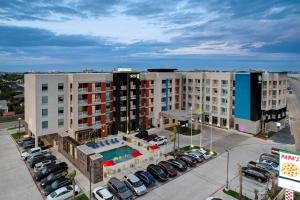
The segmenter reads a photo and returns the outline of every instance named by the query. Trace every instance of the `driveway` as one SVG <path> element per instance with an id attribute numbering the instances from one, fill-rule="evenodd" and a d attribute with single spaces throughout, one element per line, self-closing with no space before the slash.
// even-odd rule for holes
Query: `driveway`
<path id="1" fill-rule="evenodd" d="M 6 130 L 0 130 L 0 175 L 1 179 L 0 184 L 0 199 L 19 200 L 19 199 L 26 200 L 42 200 L 41 195 L 36 186 L 24 162 L 20 159 L 20 155 L 16 147 L 14 142 L 9 135 Z"/>

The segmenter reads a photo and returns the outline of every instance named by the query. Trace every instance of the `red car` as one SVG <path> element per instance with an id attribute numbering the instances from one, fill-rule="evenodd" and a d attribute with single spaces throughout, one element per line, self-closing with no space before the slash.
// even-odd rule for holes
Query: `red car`
<path id="1" fill-rule="evenodd" d="M 163 169 L 166 174 L 168 174 L 169 177 L 173 177 L 177 176 L 177 171 L 172 165 L 165 161 L 162 161 L 157 164 Z"/>

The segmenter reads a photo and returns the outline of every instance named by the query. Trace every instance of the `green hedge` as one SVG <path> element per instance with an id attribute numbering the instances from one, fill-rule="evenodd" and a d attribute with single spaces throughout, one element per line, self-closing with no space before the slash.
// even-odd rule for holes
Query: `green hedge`
<path id="1" fill-rule="evenodd" d="M 13 139 L 17 141 L 19 138 L 19 133 L 17 132 L 10 135 L 14 138 Z M 22 139 L 26 133 L 25 132 L 21 132 L 20 135 Z"/>
<path id="2" fill-rule="evenodd" d="M 89 200 L 89 199 L 84 193 L 79 195 L 74 199 L 79 200 Z"/>
<path id="3" fill-rule="evenodd" d="M 223 190 L 224 193 L 237 199 L 239 199 L 239 193 L 236 192 L 232 190 L 228 190 L 228 191 L 224 189 Z M 243 196 L 243 200 L 251 200 L 251 199 L 245 196 Z"/>

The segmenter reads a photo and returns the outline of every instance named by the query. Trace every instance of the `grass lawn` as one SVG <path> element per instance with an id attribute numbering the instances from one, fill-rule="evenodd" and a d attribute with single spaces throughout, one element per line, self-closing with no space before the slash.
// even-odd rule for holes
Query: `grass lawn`
<path id="1" fill-rule="evenodd" d="M 193 137 L 195 135 L 197 135 L 201 133 L 201 130 L 194 130 L 193 128 L 192 133 Z M 191 135 L 191 131 L 189 128 L 188 131 L 180 134 L 185 135 L 190 136 Z"/>
<path id="2" fill-rule="evenodd" d="M 224 193 L 237 199 L 239 199 L 239 193 L 236 192 L 231 190 L 226 191 L 224 188 L 223 191 Z M 251 200 L 251 199 L 245 196 L 243 196 L 243 200 Z"/>
<path id="3" fill-rule="evenodd" d="M 19 133 L 17 132 L 10 135 L 14 138 L 15 141 L 16 139 L 16 142 L 19 138 Z M 21 132 L 20 135 L 22 139 L 26 133 L 25 132 Z"/>
<path id="4" fill-rule="evenodd" d="M 84 193 L 79 195 L 74 199 L 79 200 L 89 200 L 89 199 Z"/>
<path id="5" fill-rule="evenodd" d="M 257 134 L 256 137 L 260 137 L 268 139 L 269 138 L 273 136 L 276 132 L 270 131 L 271 132 L 261 133 Z"/>

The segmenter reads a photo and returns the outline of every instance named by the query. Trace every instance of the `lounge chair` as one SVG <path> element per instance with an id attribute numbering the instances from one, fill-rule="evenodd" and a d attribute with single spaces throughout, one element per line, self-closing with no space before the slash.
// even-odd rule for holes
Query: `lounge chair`
<path id="1" fill-rule="evenodd" d="M 105 144 L 107 145 L 111 145 L 110 144 L 108 140 L 105 140 Z"/>
<path id="2" fill-rule="evenodd" d="M 115 143 L 118 143 L 119 142 L 118 138 L 115 138 Z"/>
<path id="3" fill-rule="evenodd" d="M 115 144 L 115 143 L 114 139 L 111 139 L 111 143 L 114 144 Z"/>
<path id="4" fill-rule="evenodd" d="M 106 145 L 101 141 L 99 142 L 100 146 L 104 147 Z"/>

